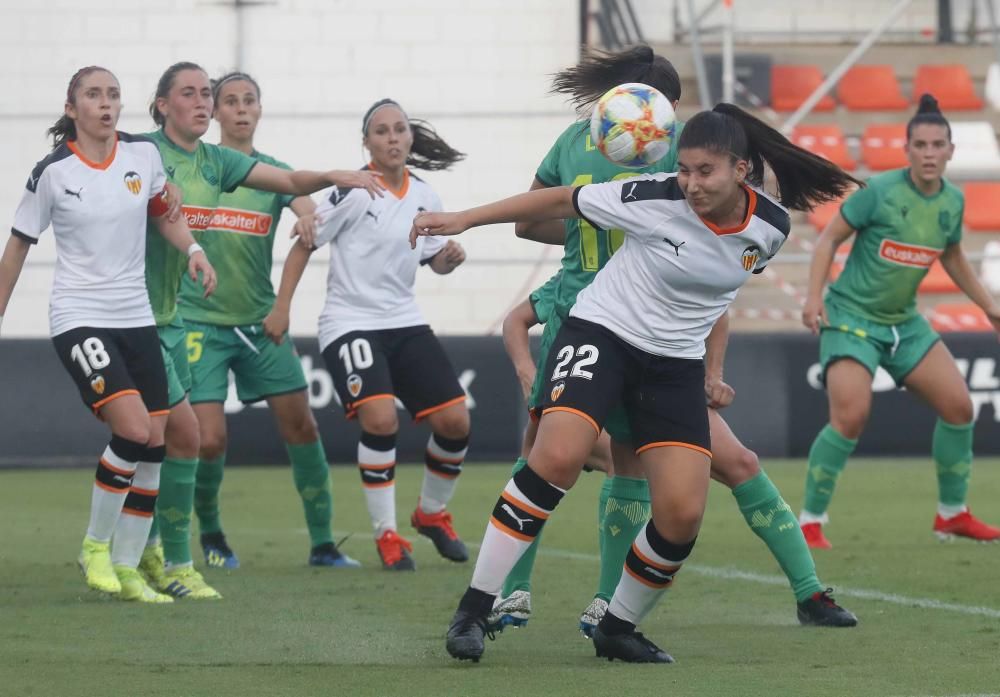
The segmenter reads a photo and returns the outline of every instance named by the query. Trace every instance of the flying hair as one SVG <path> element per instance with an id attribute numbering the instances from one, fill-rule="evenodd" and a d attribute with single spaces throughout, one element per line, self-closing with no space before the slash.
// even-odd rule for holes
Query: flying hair
<path id="1" fill-rule="evenodd" d="M 586 113 L 603 94 L 617 85 L 625 83 L 643 83 L 658 89 L 673 103 L 681 98 L 681 84 L 679 75 L 671 62 L 653 51 L 648 45 L 641 44 L 618 52 L 608 52 L 597 50 L 588 50 L 576 65 L 554 74 L 551 89 L 551 93 L 564 94 L 580 113 Z"/>
<path id="2" fill-rule="evenodd" d="M 406 166 L 431 171 L 445 170 L 465 158 L 465 154 L 455 149 L 440 137 L 428 122 L 418 119 L 411 119 L 395 100 L 385 98 L 374 103 L 364 114 L 362 126 L 363 135 L 367 138 L 370 123 L 376 112 L 385 107 L 392 106 L 400 110 L 409 125 L 413 139 L 411 149 L 406 161 Z"/>

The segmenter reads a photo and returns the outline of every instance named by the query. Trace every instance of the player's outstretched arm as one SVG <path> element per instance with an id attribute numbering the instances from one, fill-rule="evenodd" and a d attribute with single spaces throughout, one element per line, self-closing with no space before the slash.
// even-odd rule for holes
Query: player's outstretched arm
<path id="1" fill-rule="evenodd" d="M 290 234 L 290 238 L 298 237 L 300 243 L 308 249 L 312 249 L 315 245 L 318 222 L 315 215 L 316 203 L 308 196 L 299 196 L 291 201 L 290 207 L 298 219 Z"/>
<path id="2" fill-rule="evenodd" d="M 527 400 L 530 395 L 535 378 L 536 368 L 530 349 L 529 329 L 539 323 L 530 299 L 526 299 L 509 312 L 502 323 L 502 336 L 505 349 L 513 365 L 523 392 L 523 396 Z"/>
<path id="3" fill-rule="evenodd" d="M 196 282 L 200 279 L 204 290 L 204 297 L 208 297 L 215 289 L 217 285 L 216 273 L 200 245 L 198 245 L 190 231 L 185 217 L 181 216 L 172 222 L 165 213 L 158 216 L 151 216 L 160 233 L 169 243 L 188 257 L 188 273 L 192 280 Z"/>
<path id="4" fill-rule="evenodd" d="M 0 261 L 0 327 L 8 305 L 31 245 L 28 241 L 12 234 L 9 237 Z"/>
<path id="5" fill-rule="evenodd" d="M 293 244 L 284 264 L 279 288 L 275 302 L 271 310 L 263 321 L 263 328 L 265 333 L 274 343 L 279 344 L 283 342 L 288 330 L 291 303 L 297 286 L 300 281 L 313 250 L 300 243 Z"/>
<path id="6" fill-rule="evenodd" d="M 520 238 L 547 244 L 562 246 L 565 244 L 565 227 L 562 220 L 549 220 L 537 222 L 519 222 L 515 224 L 515 235 Z M 549 187 L 535 176 L 528 191 L 532 191 Z"/>
<path id="7" fill-rule="evenodd" d="M 1000 332 L 1000 309 L 989 292 L 982 284 L 959 244 L 955 243 L 947 246 L 940 258 L 943 267 L 962 292 L 979 307 L 984 311 L 996 331 Z"/>
<path id="8" fill-rule="evenodd" d="M 563 186 L 530 191 L 474 208 L 454 213 L 436 212 L 422 212 L 415 217 L 410 236 L 411 246 L 415 248 L 417 236 L 457 235 L 473 227 L 493 224 L 523 221 L 532 222 L 580 217 L 573 205 L 573 187 Z"/>
<path id="9" fill-rule="evenodd" d="M 383 195 L 384 187 L 378 178 L 381 173 L 370 170 L 334 170 L 323 172 L 303 170 L 290 171 L 264 163 L 257 163 L 247 176 L 243 184 L 248 187 L 277 193 L 300 196 L 308 195 L 330 186 L 336 186 L 342 188 L 358 188 L 366 190 L 372 198 Z"/>
<path id="10" fill-rule="evenodd" d="M 810 267 L 807 296 L 802 312 L 802 323 L 814 333 L 818 335 L 821 323 L 827 323 L 822 295 L 837 248 L 853 234 L 854 230 L 838 212 L 825 228 L 817 241 Z"/>
<path id="11" fill-rule="evenodd" d="M 450 273 L 466 260 L 466 255 L 464 250 L 461 245 L 456 242 L 449 240 L 446 244 L 431 260 L 428 264 L 433 271 L 440 275 L 446 275 Z"/>

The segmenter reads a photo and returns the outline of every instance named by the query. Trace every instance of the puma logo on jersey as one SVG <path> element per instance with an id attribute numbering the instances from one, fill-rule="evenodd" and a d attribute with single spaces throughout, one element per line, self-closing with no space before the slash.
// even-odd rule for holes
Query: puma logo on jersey
<path id="1" fill-rule="evenodd" d="M 687 243 L 683 240 L 681 243 L 677 244 L 673 242 L 668 238 L 664 237 L 663 241 L 672 246 L 675 250 L 676 256 L 680 257 L 679 256 L 679 251 L 680 247 Z"/>
<path id="2" fill-rule="evenodd" d="M 74 192 L 67 188 L 64 189 L 65 194 L 76 197 L 78 200 L 82 201 L 82 197 L 81 195 L 83 186 L 79 190 Z"/>
<path id="3" fill-rule="evenodd" d="M 511 506 L 505 503 L 506 504 L 502 504 L 501 509 L 507 513 L 517 524 L 520 531 L 524 531 L 524 524 L 532 522 L 533 519 L 529 517 L 523 519 L 517 516 Z"/>
<path id="4" fill-rule="evenodd" d="M 369 210 L 366 210 L 365 215 L 368 216 L 372 217 L 374 219 L 376 224 L 378 224 L 378 214 L 376 214 Z"/>
<path id="5" fill-rule="evenodd" d="M 622 203 L 630 200 L 638 200 L 635 191 L 638 186 L 638 182 L 632 182 L 628 191 L 624 194 L 622 198 Z"/>
<path id="6" fill-rule="evenodd" d="M 37 187 L 38 178 L 32 172 L 29 176 L 26 188 L 30 191 L 35 192 Z"/>

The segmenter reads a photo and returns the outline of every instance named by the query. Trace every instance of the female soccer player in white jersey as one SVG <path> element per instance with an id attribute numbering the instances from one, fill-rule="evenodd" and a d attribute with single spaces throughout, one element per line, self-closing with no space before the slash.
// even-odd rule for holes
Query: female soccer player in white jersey
<path id="1" fill-rule="evenodd" d="M 330 185 L 361 187 L 367 197 L 380 195 L 381 187 L 373 173 L 353 171 L 291 171 L 257 160 L 241 152 L 201 141 L 210 124 L 213 105 L 211 85 L 207 73 L 195 63 L 181 62 L 168 67 L 159 80 L 150 113 L 159 129 L 147 135 L 158 145 L 168 177 L 183 190 L 183 210 L 197 240 L 218 235 L 219 202 L 221 196 L 242 186 L 285 195 L 306 195 Z M 200 442 L 198 421 L 185 394 L 191 389 L 189 359 L 199 355 L 198 337 L 188 337 L 177 302 L 181 281 L 177 255 L 152 235 L 147 236 L 147 285 L 167 368 L 171 410 L 168 420 L 160 504 L 156 510 L 164 549 L 152 545 L 143 558 L 142 569 L 156 586 L 179 597 L 211 599 L 220 597 L 193 568 L 190 549 L 190 521 L 194 504 Z M 309 495 L 322 520 L 310 520 L 310 526 L 331 526 L 332 505 L 326 456 L 311 457 Z"/>
<path id="2" fill-rule="evenodd" d="M 724 314 L 708 337 L 706 349 L 706 393 L 713 444 L 712 477 L 729 488 L 747 525 L 766 545 L 787 578 L 796 602 L 796 613 L 800 623 L 823 626 L 854 626 L 857 618 L 837 605 L 817 576 L 815 564 L 793 514 L 751 450 L 742 445 L 719 411 L 735 394 L 723 379 L 723 362 L 728 338 L 728 320 Z M 614 469 L 601 488 L 598 513 L 600 568 L 596 592 L 580 618 L 580 630 L 589 637 L 600 620 L 617 585 L 632 541 L 646 524 L 651 504 L 644 469 L 630 446 L 631 434 L 623 408 L 610 413 L 603 430 L 611 435 Z M 517 224 L 515 231 L 520 238 L 565 246 L 561 269 L 551 281 L 533 294 L 536 310 L 551 303 L 537 363 L 522 361 L 518 373 L 535 375 L 529 407 L 542 403 L 546 384 L 544 368 L 558 330 L 570 312 L 579 292 L 590 284 L 622 242 L 621 234 L 595 228 L 582 219 Z M 620 83 L 641 82 L 659 89 L 676 107 L 681 95 L 681 80 L 673 65 L 646 45 L 613 53 L 593 52 L 553 77 L 552 91 L 566 95 L 584 116 L 601 96 Z M 664 158 L 640 171 L 619 167 L 603 156 L 590 141 L 587 117 L 568 126 L 549 150 L 537 170 L 531 189 L 633 178 L 642 173 L 672 172 L 677 170 L 676 144 Z M 530 578 L 539 538 L 514 566 L 490 617 L 490 627 L 525 624 L 531 616 Z M 524 435 L 529 451 L 537 424 L 532 422 Z M 522 456 L 515 466 L 515 473 L 528 462 Z M 763 517 L 772 520 L 767 526 L 753 524 Z M 524 342 L 521 356 L 528 351 Z"/>
<path id="3" fill-rule="evenodd" d="M 592 638 L 598 655 L 634 662 L 672 662 L 672 658 L 635 630 L 669 585 L 693 548 L 704 510 L 712 455 L 705 392 L 705 339 L 753 271 L 761 271 L 782 245 L 790 228 L 787 207 L 806 209 L 841 195 L 854 180 L 834 165 L 792 145 L 780 133 L 732 105 L 720 104 L 713 111 L 700 113 L 688 122 L 679 140 L 679 172 L 599 184 L 545 188 L 454 214 L 420 213 L 410 234 L 415 243 L 422 235 L 457 234 L 475 225 L 581 217 L 599 229 L 623 229 L 626 243 L 581 293 L 553 345 L 545 370 L 547 385 L 538 435 L 527 466 L 511 478 L 494 507 L 471 582 L 448 629 L 447 650 L 458 659 L 480 659 L 488 614 L 508 572 L 537 534 L 568 488 L 572 486 L 610 411 L 624 403 L 635 449 L 648 473 L 653 516 L 628 551 L 621 580 Z M 760 190 L 766 162 L 775 173 L 782 206 Z"/>
<path id="4" fill-rule="evenodd" d="M 432 431 L 425 454 L 426 467 L 419 502 L 410 519 L 414 529 L 431 539 L 442 557 L 465 562 L 468 553 L 452 526 L 446 506 L 452 497 L 468 446 L 470 422 L 464 392 L 443 349 L 416 305 L 413 288 L 417 267 L 425 264 L 438 274 L 448 274 L 466 259 L 462 247 L 434 239 L 412 251 L 408 239 L 412 217 L 420 211 L 442 209 L 437 194 L 407 168 L 442 170 L 463 158 L 423 122 L 409 119 L 398 103 L 385 98 L 371 106 L 362 120 L 363 143 L 388 192 L 384 198 L 373 201 L 361 191 L 336 189 L 327 192 L 316 213 L 319 224 L 316 245 L 331 244 L 327 300 L 318 325 L 320 346 L 348 418 L 358 417 L 362 431 L 358 448 L 358 462 L 379 555 L 385 569 L 413 570 L 412 545 L 397 533 L 394 486 L 396 436 L 398 429 L 396 397 L 403 403 L 416 421 L 426 420 Z M 286 334 L 291 298 L 312 250 L 296 244 L 286 261 L 275 306 L 263 325 L 270 336 L 279 342 Z"/>
<path id="5" fill-rule="evenodd" d="M 129 600 L 157 603 L 173 601 L 151 589 L 136 571 L 151 526 L 164 450 L 164 431 L 168 411 L 167 382 L 144 278 L 147 217 L 166 241 L 187 258 L 186 266 L 192 278 L 200 275 L 206 295 L 215 288 L 215 273 L 182 218 L 169 223 L 163 195 L 166 178 L 157 146 L 148 139 L 115 131 L 121 109 L 121 87 L 112 72 L 94 65 L 78 71 L 69 82 L 63 116 L 48 131 L 54 138 L 54 150 L 31 171 L 0 266 L 0 316 L 7 305 L 29 249 L 50 225 L 55 233 L 57 261 L 50 303 L 50 331 L 58 356 L 76 383 L 83 400 L 111 430 L 111 441 L 99 460 L 92 492 L 90 519 L 79 561 L 89 587 Z"/>

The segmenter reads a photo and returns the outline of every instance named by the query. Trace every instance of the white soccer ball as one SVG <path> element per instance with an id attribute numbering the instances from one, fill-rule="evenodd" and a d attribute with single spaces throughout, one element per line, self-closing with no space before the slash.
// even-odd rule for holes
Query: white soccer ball
<path id="1" fill-rule="evenodd" d="M 676 130 L 676 116 L 670 101 L 657 89 L 641 83 L 627 83 L 612 88 L 599 99 L 592 113 L 590 126 L 592 143 L 611 161 L 620 166 L 641 168 L 652 164 L 666 156 L 671 146 Z"/>

